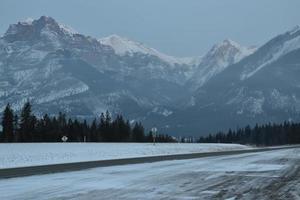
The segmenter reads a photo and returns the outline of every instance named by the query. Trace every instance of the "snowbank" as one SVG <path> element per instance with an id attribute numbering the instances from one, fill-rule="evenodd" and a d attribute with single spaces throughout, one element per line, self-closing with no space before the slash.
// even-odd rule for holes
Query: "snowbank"
<path id="1" fill-rule="evenodd" d="M 154 145 L 149 143 L 16 143 L 12 144 L 0 144 L 0 168 L 9 168 L 27 166 L 43 165 L 50 164 L 65 163 L 86 161 L 101 160 L 135 157 L 155 156 L 158 155 L 183 154 L 190 153 L 209 152 L 224 151 L 246 149 L 251 148 L 246 146 L 235 144 L 184 144 L 180 143 L 158 144 Z"/>

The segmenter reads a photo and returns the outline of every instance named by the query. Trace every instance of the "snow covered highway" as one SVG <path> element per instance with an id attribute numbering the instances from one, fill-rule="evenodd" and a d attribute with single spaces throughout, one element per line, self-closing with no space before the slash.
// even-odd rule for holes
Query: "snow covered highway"
<path id="1" fill-rule="evenodd" d="M 9 165 L 13 164 L 17 164 L 16 167 L 0 168 L 0 179 L 46 174 L 66 172 L 84 170 L 92 168 L 105 167 L 134 164 L 158 162 L 162 161 L 175 160 L 191 159 L 215 156 L 233 155 L 237 154 L 250 153 L 269 151 L 280 149 L 287 149 L 300 147 L 295 145 L 287 146 L 280 146 L 260 148 L 252 148 L 244 145 L 232 144 L 179 144 L 175 143 L 167 144 L 159 144 L 155 145 L 151 144 L 142 144 L 142 145 L 123 143 L 123 147 L 122 149 L 122 143 L 116 146 L 121 146 L 118 150 L 114 149 L 113 154 L 106 152 L 105 156 L 97 160 L 93 160 L 91 155 L 89 155 L 85 148 L 81 154 L 77 150 L 77 153 L 83 157 L 74 157 L 80 160 L 77 162 L 72 162 L 68 159 L 62 160 L 58 163 L 48 164 L 47 159 L 43 157 L 45 152 L 45 148 L 42 148 L 37 152 L 38 156 L 33 156 L 31 152 L 28 156 L 24 151 L 20 151 L 16 157 L 14 157 L 12 152 L 7 154 L 19 162 L 13 163 L 7 163 L 5 159 L 2 158 L 2 162 Z M 124 150 L 124 146 L 127 147 L 132 144 L 133 149 L 137 149 L 145 151 L 136 152 L 136 153 L 121 152 L 120 150 Z M 18 167 L 24 160 L 19 159 L 20 155 L 23 155 L 31 164 L 30 166 Z M 32 159 L 42 157 L 39 165 L 34 165 L 37 161 Z M 101 149 L 98 148 L 96 152 L 98 153 L 107 145 L 100 144 Z M 70 151 L 65 149 L 57 151 L 63 154 L 67 153 Z M 152 149 L 152 151 L 146 153 L 145 149 L 149 150 Z M 112 143 L 106 146 L 112 148 Z M 84 146 L 89 148 L 89 143 Z M 55 158 L 52 162 L 57 161 Z M 77 143 L 75 147 L 79 147 Z M 136 154 L 136 158 L 132 156 Z"/>
<path id="2" fill-rule="evenodd" d="M 166 161 L 160 162 L 117 166 L 105 167 L 79 171 L 5 179 L 0 179 L 0 199 L 94 199 L 299 199 L 300 195 L 300 173 L 299 169 L 300 165 L 300 148 L 296 147 L 295 148 L 283 149 L 223 156 L 215 156 L 195 159 Z"/>

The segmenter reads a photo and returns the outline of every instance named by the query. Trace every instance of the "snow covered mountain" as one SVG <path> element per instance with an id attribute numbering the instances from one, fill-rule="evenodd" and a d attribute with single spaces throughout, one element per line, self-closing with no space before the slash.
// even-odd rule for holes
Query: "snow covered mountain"
<path id="1" fill-rule="evenodd" d="M 187 63 L 189 62 L 184 59 L 177 58 L 167 55 L 164 54 L 160 52 L 155 49 L 148 47 L 143 44 L 139 42 L 133 41 L 123 37 L 114 34 L 107 37 L 99 39 L 98 41 L 102 44 L 107 45 L 113 48 L 116 54 L 123 56 L 126 55 L 132 56 L 135 54 L 141 54 L 154 56 L 172 65 L 179 64 L 189 64 Z"/>
<path id="2" fill-rule="evenodd" d="M 191 65 L 192 59 L 182 58 L 177 58 L 164 54 L 153 48 L 148 47 L 142 43 L 130 40 L 124 37 L 123 37 L 114 34 L 107 37 L 99 39 L 98 40 L 101 44 L 110 47 L 114 50 L 115 54 L 127 60 L 131 60 L 127 68 L 129 68 L 133 65 L 137 66 L 133 69 L 128 69 L 134 73 L 133 71 L 138 70 L 137 74 L 135 76 L 142 73 L 144 74 L 147 73 L 155 79 L 158 78 L 166 79 L 177 84 L 184 85 L 189 78 L 192 74 L 194 69 L 194 65 Z M 147 60 L 146 63 L 140 63 L 141 60 Z"/>
<path id="3" fill-rule="evenodd" d="M 43 16 L 36 20 L 29 20 L 10 25 L 8 29 L 0 39 L 0 110 L 4 107 L 7 102 L 11 102 L 15 109 L 20 109 L 24 102 L 29 100 L 34 104 L 35 112 L 39 114 L 47 113 L 55 114 L 59 111 L 66 112 L 69 116 L 91 118 L 108 109 L 113 113 L 122 113 L 132 120 L 141 120 L 147 127 L 156 126 L 165 133 L 176 134 L 203 134 L 208 132 L 250 123 L 286 120 L 297 120 L 300 112 L 299 70 L 300 66 L 300 28 L 298 27 L 274 38 L 259 48 L 250 48 L 244 47 L 231 40 L 226 40 L 216 45 L 204 56 L 197 58 L 177 58 L 163 54 L 158 51 L 143 44 L 115 35 L 100 39 L 83 35 L 57 22 L 51 17 Z"/>
<path id="4" fill-rule="evenodd" d="M 213 46 L 212 48 L 202 59 L 190 80 L 191 88 L 195 90 L 203 86 L 210 79 L 224 70 L 229 66 L 233 64 L 238 62 L 245 57 L 246 57 L 255 52 L 256 48 L 254 47 L 248 48 L 250 47 L 244 47 L 233 41 L 229 39 L 227 39 L 222 42 Z"/>
<path id="5" fill-rule="evenodd" d="M 0 109 L 9 101 L 17 110 L 28 99 L 39 106 L 38 113 L 47 112 L 54 113 L 61 109 L 71 115 L 82 116 L 95 116 L 108 109 L 114 112 L 121 112 L 129 115 L 134 112 L 132 118 L 144 116 L 146 111 L 150 111 L 155 108 L 166 105 L 171 106 L 181 99 L 183 94 L 187 94 L 184 85 L 192 69 L 189 65 L 171 63 L 159 57 L 160 53 L 153 50 L 156 55 L 139 53 L 120 55 L 114 48 L 91 37 L 82 35 L 73 31 L 58 23 L 51 17 L 42 16 L 39 20 L 32 20 L 10 25 L 4 36 L 0 38 Z"/>
<path id="6" fill-rule="evenodd" d="M 285 120 L 300 120 L 300 59 L 300 28 L 297 27 L 289 31 L 274 38 L 259 48 L 253 53 L 245 57 L 238 62 L 228 66 L 220 73 L 213 77 L 194 93 L 193 98 L 193 103 L 187 108 L 178 112 L 166 121 L 172 121 L 180 126 L 172 130 L 179 131 L 195 132 L 192 130 L 198 130 L 198 133 L 245 126 L 249 124 L 275 122 L 282 122 Z M 182 123 L 183 118 L 189 118 L 189 123 Z"/>
<path id="7" fill-rule="evenodd" d="M 256 59 L 254 64 L 250 66 L 249 64 L 244 65 L 243 73 L 240 75 L 241 80 L 247 79 L 249 78 L 266 66 L 277 60 L 281 57 L 291 52 L 300 48 L 300 36 L 299 38 L 300 31 L 300 27 L 298 26 L 295 27 L 289 31 L 273 39 L 261 48 L 261 52 L 263 53 L 255 58 Z"/>

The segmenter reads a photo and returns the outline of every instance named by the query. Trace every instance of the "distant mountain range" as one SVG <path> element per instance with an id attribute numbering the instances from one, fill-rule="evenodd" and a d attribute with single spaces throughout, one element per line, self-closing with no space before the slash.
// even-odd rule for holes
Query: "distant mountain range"
<path id="1" fill-rule="evenodd" d="M 51 17 L 43 16 L 36 20 L 29 20 L 10 25 L 7 31 L 0 39 L 0 109 L 3 109 L 6 103 L 10 101 L 15 109 L 19 110 L 25 101 L 29 100 L 33 103 L 36 114 L 40 116 L 44 113 L 56 114 L 59 110 L 65 112 L 70 116 L 91 119 L 106 110 L 116 113 L 122 113 L 133 122 L 141 121 L 148 127 L 157 126 L 162 132 L 175 135 L 203 135 L 209 132 L 257 123 L 276 122 L 286 120 L 300 120 L 300 28 L 296 27 L 289 31 L 277 36 L 258 48 L 254 47 L 244 47 L 231 40 L 226 40 L 213 46 L 209 52 L 203 56 L 192 58 L 178 58 L 164 54 L 143 44 L 116 35 L 112 35 L 105 38 L 98 39 L 80 34 L 57 22 Z"/>

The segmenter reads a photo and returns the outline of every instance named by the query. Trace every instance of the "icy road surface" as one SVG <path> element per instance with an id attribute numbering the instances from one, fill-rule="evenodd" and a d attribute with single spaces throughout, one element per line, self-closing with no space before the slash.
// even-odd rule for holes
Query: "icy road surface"
<path id="1" fill-rule="evenodd" d="M 86 161 L 103 160 L 125 158 L 138 157 L 155 156 L 159 155 L 182 154 L 192 153 L 213 152 L 249 149 L 251 148 L 246 146 L 237 144 L 194 144 L 172 143 L 161 143 L 154 145 L 150 143 L 14 143 L 10 144 L 0 144 L 0 168 L 7 168 L 42 165 L 64 163 L 81 162 Z"/>
<path id="2" fill-rule="evenodd" d="M 91 200 L 96 199 L 208 199 L 247 199 L 300 199 L 300 149 L 275 150 L 267 152 L 251 153 L 229 156 L 210 157 L 198 159 L 174 161 L 167 161 L 154 163 L 98 168 L 84 171 L 63 173 L 19 178 L 5 179 L 0 180 L 0 199 L 35 199 L 39 200 L 46 199 L 79 199 L 83 200 L 87 199 Z"/>

